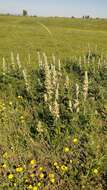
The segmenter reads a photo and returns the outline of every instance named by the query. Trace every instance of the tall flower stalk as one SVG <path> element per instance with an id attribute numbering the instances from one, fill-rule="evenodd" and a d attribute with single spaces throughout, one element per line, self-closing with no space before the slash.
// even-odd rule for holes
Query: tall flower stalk
<path id="1" fill-rule="evenodd" d="M 44 61 L 44 65 L 45 79 L 45 83 L 44 81 L 46 90 L 47 93 L 48 99 L 50 102 L 52 98 L 52 88 L 51 79 L 51 75 L 49 66 L 46 54 L 44 52 L 43 54 Z"/>
<path id="2" fill-rule="evenodd" d="M 14 71 L 15 69 L 15 60 L 13 52 L 11 52 L 11 64 Z"/>
<path id="3" fill-rule="evenodd" d="M 21 64 L 19 54 L 17 54 L 16 61 L 17 59 L 17 64 L 20 71 L 22 67 Z"/>
<path id="4" fill-rule="evenodd" d="M 74 111 L 78 113 L 79 111 L 79 85 L 77 83 L 75 86 L 75 96 L 74 103 L 73 108 L 74 106 Z"/>
<path id="5" fill-rule="evenodd" d="M 3 68 L 3 75 L 6 75 L 6 62 L 4 56 L 3 58 L 3 66 L 2 64 Z"/>
<path id="6" fill-rule="evenodd" d="M 25 82 L 25 84 L 27 92 L 30 92 L 30 88 L 27 76 L 27 73 L 25 69 L 22 70 L 24 80 Z"/>
<path id="7" fill-rule="evenodd" d="M 88 72 L 86 70 L 85 73 L 83 85 L 83 93 L 84 101 L 86 101 L 88 94 Z"/>

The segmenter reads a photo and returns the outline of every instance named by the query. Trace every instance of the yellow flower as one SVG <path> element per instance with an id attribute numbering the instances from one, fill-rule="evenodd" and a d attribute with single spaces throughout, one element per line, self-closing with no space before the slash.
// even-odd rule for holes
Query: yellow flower
<path id="1" fill-rule="evenodd" d="M 21 116 L 20 118 L 22 125 L 25 121 L 25 120 L 23 116 Z"/>
<path id="2" fill-rule="evenodd" d="M 54 166 L 58 166 L 58 163 L 56 162 L 54 162 Z"/>
<path id="3" fill-rule="evenodd" d="M 98 174 L 98 169 L 94 169 L 93 172 L 94 174 Z"/>
<path id="4" fill-rule="evenodd" d="M 30 164 L 33 165 L 37 164 L 35 163 L 37 162 L 33 159 L 34 160 L 31 160 Z"/>
<path id="5" fill-rule="evenodd" d="M 49 174 L 50 182 L 53 183 L 55 182 L 55 177 L 54 179 L 55 175 L 51 173 Z"/>
<path id="6" fill-rule="evenodd" d="M 76 138 L 74 138 L 73 141 L 74 144 L 77 144 L 78 143 L 78 139 Z"/>
<path id="7" fill-rule="evenodd" d="M 50 180 L 53 184 L 55 182 L 55 178 L 51 178 Z"/>
<path id="8" fill-rule="evenodd" d="M 5 168 L 8 166 L 5 164 L 3 164 L 2 167 Z"/>
<path id="9" fill-rule="evenodd" d="M 54 162 L 54 167 L 55 165 L 56 169 L 59 169 L 59 166 L 57 162 Z"/>
<path id="10" fill-rule="evenodd" d="M 42 173 L 41 172 L 39 176 L 41 179 L 44 178 L 44 174 Z"/>
<path id="11" fill-rule="evenodd" d="M 33 190 L 38 190 L 38 188 L 39 187 L 35 186 L 34 185 Z"/>
<path id="12" fill-rule="evenodd" d="M 12 102 L 10 100 L 9 105 L 12 106 Z"/>
<path id="13" fill-rule="evenodd" d="M 29 184 L 28 189 L 32 189 L 33 187 L 34 186 L 30 185 Z"/>
<path id="14" fill-rule="evenodd" d="M 41 166 L 40 168 L 39 166 L 39 171 L 43 171 L 44 168 Z"/>
<path id="15" fill-rule="evenodd" d="M 25 181 L 27 184 L 28 180 L 28 179 L 26 179 Z"/>
<path id="16" fill-rule="evenodd" d="M 22 167 L 18 167 L 17 169 L 16 167 L 16 172 L 20 172 L 18 173 L 23 172 L 23 168 Z"/>
<path id="17" fill-rule="evenodd" d="M 60 168 L 57 164 L 56 169 L 58 170 Z"/>
<path id="18" fill-rule="evenodd" d="M 18 184 L 14 183 L 14 187 L 18 186 L 16 185 Z"/>
<path id="19" fill-rule="evenodd" d="M 49 176 L 49 178 L 54 178 L 55 175 L 51 173 L 47 176 Z"/>
<path id="20" fill-rule="evenodd" d="M 3 154 L 3 158 L 7 158 L 8 157 L 8 153 L 6 152 Z"/>
<path id="21" fill-rule="evenodd" d="M 38 182 L 37 185 L 39 188 L 41 186 L 41 182 Z"/>
<path id="22" fill-rule="evenodd" d="M 33 174 L 29 175 L 33 178 L 35 177 L 35 174 Z"/>
<path id="23" fill-rule="evenodd" d="M 68 167 L 64 165 L 62 165 L 61 168 L 61 170 L 65 172 L 68 171 Z"/>
<path id="24" fill-rule="evenodd" d="M 19 96 L 16 98 L 21 99 L 22 99 L 22 96 Z"/>
<path id="25" fill-rule="evenodd" d="M 13 179 L 14 175 L 13 174 L 9 174 L 8 177 L 8 179 L 11 179 L 9 180 Z"/>
<path id="26" fill-rule="evenodd" d="M 22 120 L 25 118 L 22 116 L 19 118 Z"/>
<path id="27" fill-rule="evenodd" d="M 67 153 L 69 152 L 69 147 L 64 147 L 64 152 Z"/>

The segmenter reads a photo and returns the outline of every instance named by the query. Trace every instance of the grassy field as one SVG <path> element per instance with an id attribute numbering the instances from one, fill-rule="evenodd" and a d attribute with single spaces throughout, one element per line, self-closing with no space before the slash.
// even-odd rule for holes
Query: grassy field
<path id="1" fill-rule="evenodd" d="M 59 18 L 44 18 L 30 17 L 0 16 L 0 108 L 0 190 L 26 190 L 30 189 L 35 190 L 105 190 L 107 189 L 107 106 L 107 58 L 106 54 L 107 50 L 107 20 L 90 20 Z"/>
<path id="2" fill-rule="evenodd" d="M 38 49 L 44 51 L 48 54 L 52 54 L 53 52 L 61 58 L 69 57 L 70 56 L 76 54 L 85 54 L 83 53 L 87 51 L 89 45 L 90 47 L 95 49 L 97 44 L 99 52 L 105 52 L 106 54 L 107 46 L 107 20 L 91 20 L 93 19 L 87 20 L 79 19 L 57 18 L 50 18 L 22 17 L 11 17 L 1 16 L 0 19 L 0 57 L 5 56 L 10 56 L 8 53 L 12 51 L 17 52 L 23 57 L 29 53 L 31 53 L 34 57 Z M 45 25 L 51 31 L 52 35 L 49 34 L 46 30 L 40 23 Z"/>

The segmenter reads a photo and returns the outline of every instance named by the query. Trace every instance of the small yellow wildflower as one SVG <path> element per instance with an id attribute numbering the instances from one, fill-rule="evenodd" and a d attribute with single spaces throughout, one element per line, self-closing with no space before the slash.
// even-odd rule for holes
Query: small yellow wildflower
<path id="1" fill-rule="evenodd" d="M 24 117 L 22 116 L 19 117 L 21 118 L 19 119 L 24 120 Z"/>
<path id="2" fill-rule="evenodd" d="M 33 190 L 38 190 L 38 188 L 39 187 L 35 186 L 34 185 Z"/>
<path id="3" fill-rule="evenodd" d="M 28 189 L 32 189 L 33 187 L 34 186 L 30 185 L 29 184 Z"/>
<path id="4" fill-rule="evenodd" d="M 59 166 L 57 162 L 54 162 L 54 167 L 55 165 L 56 169 L 59 169 Z"/>
<path id="5" fill-rule="evenodd" d="M 54 178 L 55 175 L 51 173 L 47 176 L 49 176 L 49 178 Z"/>
<path id="6" fill-rule="evenodd" d="M 21 99 L 22 99 L 22 96 L 19 96 L 16 98 Z"/>
<path id="7" fill-rule="evenodd" d="M 98 169 L 94 169 L 93 172 L 94 174 L 98 174 Z"/>
<path id="8" fill-rule="evenodd" d="M 67 153 L 70 151 L 69 147 L 64 147 L 64 152 Z"/>
<path id="9" fill-rule="evenodd" d="M 29 175 L 33 178 L 35 177 L 35 174 L 33 174 Z"/>
<path id="10" fill-rule="evenodd" d="M 61 168 L 61 170 L 65 172 L 68 171 L 68 167 L 64 165 L 62 165 Z"/>
<path id="11" fill-rule="evenodd" d="M 77 144 L 78 143 L 78 139 L 76 138 L 74 138 L 73 141 L 74 144 Z"/>
<path id="12" fill-rule="evenodd" d="M 56 169 L 58 170 L 60 168 L 57 164 Z"/>
<path id="13" fill-rule="evenodd" d="M 21 123 L 22 123 L 26 122 L 25 121 L 23 116 L 20 117 Z"/>
<path id="14" fill-rule="evenodd" d="M 44 178 L 44 174 L 42 173 L 41 172 L 39 176 L 41 179 Z"/>
<path id="15" fill-rule="evenodd" d="M 14 187 L 18 186 L 16 185 L 18 184 L 14 183 Z"/>
<path id="16" fill-rule="evenodd" d="M 9 104 L 11 107 L 13 103 L 10 101 Z"/>
<path id="17" fill-rule="evenodd" d="M 27 184 L 28 180 L 28 179 L 26 179 L 25 181 Z"/>
<path id="18" fill-rule="evenodd" d="M 56 182 L 55 181 L 55 178 L 51 178 L 50 181 L 52 183 Z"/>
<path id="19" fill-rule="evenodd" d="M 55 177 L 54 179 L 55 175 L 51 173 L 49 174 L 50 182 L 53 183 L 55 182 Z"/>
<path id="20" fill-rule="evenodd" d="M 42 167 L 43 166 L 39 167 L 39 171 L 43 171 L 45 169 Z"/>
<path id="21" fill-rule="evenodd" d="M 8 166 L 5 164 L 3 164 L 2 167 L 5 168 Z"/>
<path id="22" fill-rule="evenodd" d="M 33 165 L 37 164 L 35 163 L 37 162 L 33 159 L 34 160 L 31 160 L 30 164 Z"/>
<path id="23" fill-rule="evenodd" d="M 16 167 L 16 172 L 20 172 L 18 173 L 23 172 L 23 168 L 22 167 L 18 167 L 17 169 Z"/>
<path id="24" fill-rule="evenodd" d="M 41 186 L 41 182 L 38 182 L 37 185 L 39 188 Z"/>
<path id="25" fill-rule="evenodd" d="M 54 166 L 58 165 L 58 163 L 56 162 L 54 162 Z"/>
<path id="26" fill-rule="evenodd" d="M 9 174 L 8 177 L 8 179 L 11 179 L 9 180 L 13 179 L 14 175 L 13 174 Z"/>
<path id="27" fill-rule="evenodd" d="M 3 154 L 3 158 L 7 158 L 8 157 L 8 153 L 6 152 Z"/>

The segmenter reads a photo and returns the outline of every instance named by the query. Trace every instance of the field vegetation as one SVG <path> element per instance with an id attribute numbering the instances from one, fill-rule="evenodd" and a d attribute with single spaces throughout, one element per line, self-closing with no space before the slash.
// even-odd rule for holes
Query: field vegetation
<path id="1" fill-rule="evenodd" d="M 106 190 L 107 188 L 107 105 L 107 58 L 106 53 L 107 49 L 106 44 L 107 31 L 106 20 L 96 20 L 90 19 L 88 20 L 64 18 L 11 17 L 1 16 L 0 19 L 0 190 L 27 190 L 29 189 L 36 190 Z"/>

